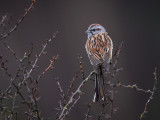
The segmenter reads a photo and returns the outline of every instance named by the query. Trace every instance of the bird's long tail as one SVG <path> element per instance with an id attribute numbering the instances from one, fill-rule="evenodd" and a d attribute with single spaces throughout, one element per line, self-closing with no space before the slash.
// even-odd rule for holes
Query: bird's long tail
<path id="1" fill-rule="evenodd" d="M 99 67 L 98 65 L 98 69 L 95 77 L 95 92 L 93 102 L 97 102 L 99 100 L 104 100 L 105 98 L 105 91 L 104 82 L 104 78 L 101 64 Z"/>

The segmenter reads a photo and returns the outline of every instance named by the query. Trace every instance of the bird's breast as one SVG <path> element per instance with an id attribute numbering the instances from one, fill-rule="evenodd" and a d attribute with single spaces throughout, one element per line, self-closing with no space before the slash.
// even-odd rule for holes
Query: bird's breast
<path id="1" fill-rule="evenodd" d="M 98 59 L 104 59 L 106 54 L 108 50 L 108 44 L 109 42 L 107 38 L 107 33 L 102 33 L 100 34 L 96 34 L 92 36 L 87 40 L 86 44 L 86 48 L 87 52 L 91 53 L 93 55 Z"/>

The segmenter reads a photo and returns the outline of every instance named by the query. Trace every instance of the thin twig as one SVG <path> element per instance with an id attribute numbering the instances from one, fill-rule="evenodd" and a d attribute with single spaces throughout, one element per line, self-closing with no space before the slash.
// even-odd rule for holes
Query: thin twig
<path id="1" fill-rule="evenodd" d="M 150 90 L 145 90 L 141 88 L 139 88 L 136 84 L 132 85 L 125 85 L 119 82 L 115 83 L 107 82 L 105 82 L 105 84 L 111 87 L 118 87 L 129 88 L 133 89 L 137 91 L 142 91 L 143 92 L 152 94 L 152 91 Z"/>
<path id="2" fill-rule="evenodd" d="M 81 63 L 82 56 L 80 55 L 78 55 L 79 62 L 80 66 L 80 70 L 82 75 L 82 79 L 85 79 L 84 70 L 83 71 L 82 61 Z"/>
<path id="3" fill-rule="evenodd" d="M 91 117 L 90 114 L 91 106 L 93 102 L 91 100 L 91 102 L 87 104 L 88 109 L 87 110 L 87 114 L 86 112 L 85 117 L 86 115 L 85 120 L 88 120 L 89 117 Z"/>
<path id="4" fill-rule="evenodd" d="M 112 86 L 111 90 L 112 88 L 111 92 L 111 96 L 110 109 L 110 120 L 114 119 L 113 118 L 113 107 L 114 103 L 113 105 L 114 101 L 114 87 Z"/>
<path id="5" fill-rule="evenodd" d="M 117 62 L 118 63 L 120 53 L 122 49 L 123 45 L 123 41 L 122 40 L 120 47 L 118 48 L 117 49 L 113 55 L 113 58 L 115 55 L 116 59 L 114 63 L 113 66 L 114 70 L 116 67 Z"/>
<path id="6" fill-rule="evenodd" d="M 45 53 L 45 50 L 48 44 L 49 43 L 55 38 L 58 32 L 58 31 L 55 33 L 53 34 L 55 35 L 51 36 L 53 37 L 48 40 L 47 39 L 45 44 L 44 44 L 42 49 L 40 53 L 37 55 L 35 60 L 33 64 L 31 69 L 30 70 L 27 74 L 25 78 L 25 80 L 29 78 L 31 73 L 32 73 L 33 69 L 35 69 L 38 61 L 41 55 Z"/>
<path id="7" fill-rule="evenodd" d="M 5 34 L 0 37 L 0 41 L 4 39 L 5 38 L 6 38 L 14 31 L 15 31 L 22 22 L 24 19 L 26 17 L 33 7 L 34 3 L 35 5 L 35 0 L 31 0 L 32 3 L 31 4 L 28 9 L 27 8 L 24 14 L 18 21 L 14 27 L 10 29 L 8 33 Z"/>
<path id="8" fill-rule="evenodd" d="M 0 56 L 0 69 L 4 69 L 4 70 L 8 77 L 11 77 L 11 74 L 9 72 L 7 66 L 6 68 L 6 63 L 9 61 L 5 60 L 4 60 L 3 56 Z"/>
<path id="9" fill-rule="evenodd" d="M 68 98 L 69 93 L 70 95 L 71 88 L 72 88 L 74 83 L 78 76 L 79 72 L 76 72 L 76 73 L 71 82 L 70 81 L 70 85 L 67 91 L 65 98 Z"/>
<path id="10" fill-rule="evenodd" d="M 64 119 L 68 113 L 68 110 L 70 110 L 69 107 L 71 106 L 72 102 L 74 106 L 74 103 L 77 103 L 78 99 L 79 100 L 78 98 L 76 102 L 74 100 L 74 98 L 75 96 L 81 93 L 81 89 L 83 86 L 91 77 L 95 72 L 93 70 L 88 77 L 83 80 L 75 92 L 73 93 L 72 94 L 69 100 L 65 106 L 63 108 L 58 118 L 58 120 L 64 120 Z"/>
<path id="11" fill-rule="evenodd" d="M 140 120 L 142 119 L 147 112 L 147 109 L 148 105 L 153 98 L 154 94 L 156 90 L 157 80 L 157 68 L 155 68 L 155 70 L 153 74 L 154 76 L 154 84 L 151 95 L 150 96 L 145 105 L 144 111 L 143 112 L 140 116 Z"/>
<path id="12" fill-rule="evenodd" d="M 4 43 L 4 46 L 12 53 L 14 57 L 18 62 L 22 62 L 18 57 L 13 49 L 6 43 Z"/>
<path id="13" fill-rule="evenodd" d="M 61 94 L 61 96 L 64 100 L 65 98 L 64 92 L 59 81 L 57 79 L 57 84 L 60 92 Z"/>
<path id="14" fill-rule="evenodd" d="M 7 17 L 7 15 L 3 15 L 5 16 L 2 16 L 2 19 L 0 23 L 0 26 L 4 24 L 4 22 Z"/>
<path id="15" fill-rule="evenodd" d="M 38 82 L 41 77 L 42 79 L 42 77 L 48 70 L 53 68 L 54 61 L 55 62 L 58 58 L 59 57 L 58 54 L 55 58 L 55 56 L 50 60 L 50 64 L 49 65 L 39 76 L 38 80 L 37 80 Z"/>

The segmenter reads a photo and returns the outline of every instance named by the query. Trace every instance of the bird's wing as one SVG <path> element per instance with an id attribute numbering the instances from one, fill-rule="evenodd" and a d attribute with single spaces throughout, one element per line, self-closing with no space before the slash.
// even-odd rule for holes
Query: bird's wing
<path id="1" fill-rule="evenodd" d="M 108 41 L 108 46 L 107 44 L 108 50 L 106 54 L 105 59 L 107 62 L 108 63 L 110 63 L 112 59 L 112 58 L 113 44 L 112 39 L 107 35 L 105 35 L 105 37 Z"/>

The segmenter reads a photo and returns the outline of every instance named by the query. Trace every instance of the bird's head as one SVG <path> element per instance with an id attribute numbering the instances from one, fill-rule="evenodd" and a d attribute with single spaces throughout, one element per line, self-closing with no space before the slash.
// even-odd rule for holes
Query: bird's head
<path id="1" fill-rule="evenodd" d="M 91 24 L 86 31 L 87 35 L 88 33 L 88 38 L 89 38 L 93 35 L 106 32 L 105 28 L 99 24 Z"/>

